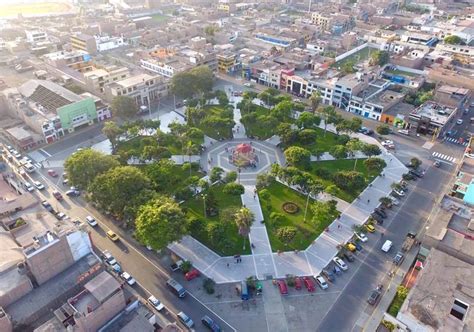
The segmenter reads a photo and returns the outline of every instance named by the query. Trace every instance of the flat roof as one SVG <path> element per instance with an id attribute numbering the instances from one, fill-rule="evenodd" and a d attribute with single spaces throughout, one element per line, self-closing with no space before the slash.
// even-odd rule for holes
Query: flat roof
<path id="1" fill-rule="evenodd" d="M 159 77 L 148 75 L 150 74 L 141 74 L 120 80 L 113 83 L 125 88 L 128 87 L 134 86 L 141 83 L 154 79 L 156 79 Z"/>
<path id="2" fill-rule="evenodd" d="M 472 310 L 467 310 L 463 321 L 455 317 L 451 313 L 455 299 L 463 302 L 470 306 L 474 305 L 474 292 L 472 288 L 472 277 L 474 274 L 474 266 L 438 250 L 432 248 L 424 264 L 424 268 L 419 273 L 414 286 L 409 293 L 397 317 L 403 322 L 412 321 L 416 321 L 416 323 L 408 326 L 412 329 L 423 326 L 428 326 L 440 331 L 465 331 L 474 330 L 474 314 Z"/>
<path id="3" fill-rule="evenodd" d="M 120 313 L 118 318 L 110 324 L 101 330 L 104 332 L 114 332 L 118 331 L 123 332 L 151 332 L 155 331 L 154 327 L 149 321 L 151 317 L 155 315 L 154 313 L 149 310 L 146 306 L 141 304 L 141 302 L 138 302 L 138 307 L 130 311 L 125 310 Z"/>
<path id="4" fill-rule="evenodd" d="M 101 302 L 112 294 L 118 289 L 120 288 L 120 284 L 113 276 L 108 273 L 104 271 L 102 272 L 93 279 L 86 284 L 85 284 L 84 288 L 88 291 L 100 302 Z"/>
<path id="5" fill-rule="evenodd" d="M 417 115 L 421 117 L 427 117 L 434 121 L 444 125 L 448 120 L 455 109 L 437 103 L 432 101 L 428 101 L 423 104 L 414 110 L 411 114 L 413 115 Z"/>
<path id="6" fill-rule="evenodd" d="M 20 141 L 31 138 L 31 134 L 28 131 L 21 127 L 14 127 L 12 128 L 6 129 L 6 130 L 8 133 L 9 134 L 17 140 Z"/>

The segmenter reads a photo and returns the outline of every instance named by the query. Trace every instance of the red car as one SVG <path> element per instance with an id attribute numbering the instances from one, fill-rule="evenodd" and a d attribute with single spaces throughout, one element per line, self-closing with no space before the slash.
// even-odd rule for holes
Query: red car
<path id="1" fill-rule="evenodd" d="M 296 277 L 295 280 L 295 288 L 296 290 L 300 290 L 302 289 L 302 285 L 303 283 L 301 278 L 300 277 Z"/>
<path id="2" fill-rule="evenodd" d="M 198 270 L 196 269 L 192 269 L 192 270 L 186 273 L 185 275 L 185 279 L 188 281 L 189 281 L 199 276 L 200 274 Z"/>
<path id="3" fill-rule="evenodd" d="M 62 201 L 63 199 L 63 198 L 60 192 L 58 191 L 53 191 L 53 193 L 52 193 L 55 198 L 59 201 Z"/>
<path id="4" fill-rule="evenodd" d="M 308 292 L 314 292 L 315 290 L 315 284 L 313 280 L 309 277 L 304 277 L 303 281 L 306 288 L 307 288 Z"/>
<path id="5" fill-rule="evenodd" d="M 56 171 L 52 169 L 49 169 L 47 172 L 49 176 L 54 177 L 58 177 L 58 175 Z"/>
<path id="6" fill-rule="evenodd" d="M 288 295 L 288 289 L 286 284 L 284 280 L 277 280 L 277 284 L 280 292 L 282 296 L 283 295 Z"/>

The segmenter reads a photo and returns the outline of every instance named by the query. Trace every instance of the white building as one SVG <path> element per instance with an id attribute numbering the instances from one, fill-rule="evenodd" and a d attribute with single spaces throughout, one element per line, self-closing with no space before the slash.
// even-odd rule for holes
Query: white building
<path id="1" fill-rule="evenodd" d="M 29 43 L 34 44 L 42 42 L 47 42 L 48 40 L 48 36 L 46 32 L 38 30 L 25 30 L 26 38 L 28 42 Z"/>
<path id="2" fill-rule="evenodd" d="M 124 41 L 123 37 L 119 37 L 101 36 L 95 35 L 97 36 L 94 36 L 96 42 L 97 52 L 101 52 L 121 47 L 127 44 Z"/>

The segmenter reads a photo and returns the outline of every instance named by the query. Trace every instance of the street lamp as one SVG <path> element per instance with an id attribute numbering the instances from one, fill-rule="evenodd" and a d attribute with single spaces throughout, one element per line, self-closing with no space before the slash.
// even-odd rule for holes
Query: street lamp
<path id="1" fill-rule="evenodd" d="M 305 207 L 304 218 L 303 222 L 305 223 L 306 221 L 307 211 L 309 203 L 310 193 L 311 195 L 311 190 L 309 190 L 308 193 Z"/>
<path id="2" fill-rule="evenodd" d="M 204 216 L 207 217 L 206 208 L 206 200 L 207 196 L 206 194 L 202 194 L 203 201 L 204 211 Z"/>
<path id="3" fill-rule="evenodd" d="M 237 170 L 238 170 L 238 182 L 240 185 L 240 176 L 241 170 L 240 165 Z"/>

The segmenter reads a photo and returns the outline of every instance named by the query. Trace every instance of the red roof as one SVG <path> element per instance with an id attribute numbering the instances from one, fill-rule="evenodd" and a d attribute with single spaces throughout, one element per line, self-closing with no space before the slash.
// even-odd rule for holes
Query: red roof
<path id="1" fill-rule="evenodd" d="M 235 151 L 239 153 L 248 153 L 252 151 L 252 148 L 250 144 L 242 143 L 237 146 Z"/>

